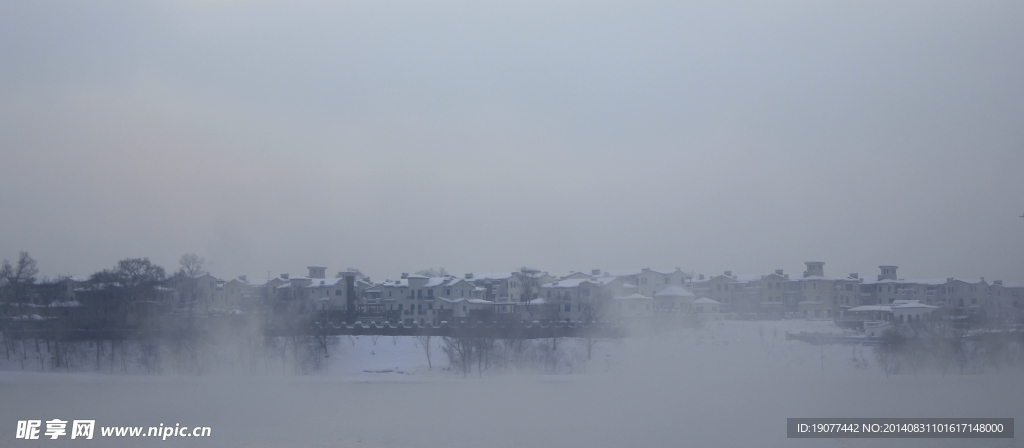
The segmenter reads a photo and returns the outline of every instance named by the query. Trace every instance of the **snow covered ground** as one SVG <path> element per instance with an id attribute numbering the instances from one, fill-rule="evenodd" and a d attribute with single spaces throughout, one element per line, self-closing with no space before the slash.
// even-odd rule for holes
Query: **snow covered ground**
<path id="1" fill-rule="evenodd" d="M 719 321 L 654 337 L 640 337 L 600 342 L 588 362 L 583 341 L 561 341 L 557 370 L 511 372 L 494 369 L 464 377 L 450 369 L 439 345 L 433 347 L 431 370 L 418 340 L 410 337 L 342 337 L 332 349 L 329 367 L 305 376 L 281 374 L 141 375 L 21 372 L 19 364 L 3 361 L 0 377 L 0 446 L 232 446 L 499 447 L 743 446 L 808 447 L 953 446 L 1020 447 L 1024 438 L 992 440 L 954 439 L 786 439 L 786 417 L 1011 417 L 1024 422 L 1024 377 L 1017 371 L 975 375 L 883 375 L 869 347 L 819 346 L 784 339 L 785 331 L 840 332 L 830 321 Z M 206 439 L 105 439 L 88 442 L 67 440 L 27 442 L 13 439 L 17 419 L 95 419 L 98 425 L 155 426 L 161 423 L 211 427 L 213 437 Z"/>

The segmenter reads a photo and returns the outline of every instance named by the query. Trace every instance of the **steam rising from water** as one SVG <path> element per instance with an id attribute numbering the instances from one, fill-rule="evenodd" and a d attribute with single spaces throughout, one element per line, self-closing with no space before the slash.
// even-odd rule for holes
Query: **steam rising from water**
<path id="1" fill-rule="evenodd" d="M 161 423 L 212 426 L 214 438 L 160 442 L 188 446 L 369 446 L 517 447 L 728 446 L 964 446 L 958 440 L 786 440 L 786 417 L 1003 417 L 1024 418 L 1019 370 L 970 375 L 899 375 L 886 378 L 877 367 L 869 349 L 844 346 L 816 347 L 783 338 L 783 331 L 799 324 L 815 330 L 816 323 L 790 323 L 731 322 L 710 324 L 699 330 L 680 330 L 658 338 L 641 337 L 600 343 L 590 363 L 580 363 L 576 374 L 524 374 L 485 372 L 482 380 L 441 370 L 447 362 L 435 353 L 435 370 L 425 371 L 425 360 L 409 337 L 396 342 L 383 338 L 373 345 L 368 337 L 342 341 L 331 358 L 330 373 L 301 376 L 281 375 L 135 376 L 84 374 L 22 374 L 10 371 L 0 376 L 0 393 L 11 406 L 0 407 L 0 446 L 13 445 L 14 420 L 32 418 L 96 418 L 99 425 L 155 426 Z M 391 351 L 406 352 L 405 374 L 358 374 L 359 367 Z M 152 440 L 106 439 L 108 446 L 148 446 Z M 971 440 L 970 446 L 1016 446 L 1006 440 Z M 561 341 L 566 360 L 581 346 L 569 341 Z M 858 349 L 867 366 L 854 363 Z"/>

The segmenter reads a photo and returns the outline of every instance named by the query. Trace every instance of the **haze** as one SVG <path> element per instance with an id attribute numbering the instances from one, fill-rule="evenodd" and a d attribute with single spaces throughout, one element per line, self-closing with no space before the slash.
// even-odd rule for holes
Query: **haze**
<path id="1" fill-rule="evenodd" d="M 317 2 L 207 1 L 95 2 L 2 1 L 0 11 L 0 258 L 16 259 L 20 250 L 30 251 L 44 275 L 89 275 L 126 257 L 146 256 L 172 270 L 183 253 L 198 253 L 217 276 L 303 273 L 304 266 L 357 267 L 378 280 L 434 265 L 454 273 L 513 270 L 525 265 L 560 273 L 573 269 L 678 266 L 697 273 L 799 271 L 806 260 L 821 259 L 829 274 L 873 273 L 880 263 L 898 264 L 904 277 L 980 276 L 1022 280 L 1024 161 L 1024 4 L 1018 1 L 946 2 L 580 2 Z"/>

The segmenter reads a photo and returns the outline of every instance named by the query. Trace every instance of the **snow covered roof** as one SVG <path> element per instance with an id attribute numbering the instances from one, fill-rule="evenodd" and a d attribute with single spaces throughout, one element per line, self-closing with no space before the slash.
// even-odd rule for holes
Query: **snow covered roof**
<path id="1" fill-rule="evenodd" d="M 382 287 L 391 287 L 393 288 L 408 287 L 408 281 L 405 279 L 399 279 L 395 280 L 388 280 L 378 283 L 377 286 Z"/>
<path id="2" fill-rule="evenodd" d="M 985 280 L 980 278 L 953 278 L 953 281 L 958 281 L 970 284 L 977 284 L 983 282 L 985 282 Z M 946 283 L 950 283 L 948 282 L 943 282 Z"/>
<path id="3" fill-rule="evenodd" d="M 603 286 L 609 284 L 614 281 L 618 280 L 618 277 L 598 277 L 593 279 L 593 281 Z"/>
<path id="4" fill-rule="evenodd" d="M 650 271 L 661 274 L 668 275 L 672 274 L 676 272 L 681 272 L 681 270 L 677 268 L 670 269 L 652 268 L 645 268 L 644 271 Z"/>
<path id="5" fill-rule="evenodd" d="M 892 307 L 888 305 L 864 305 L 848 309 L 847 312 L 891 312 Z"/>
<path id="6" fill-rule="evenodd" d="M 442 277 L 430 277 L 423 287 L 427 287 L 427 288 L 440 286 L 446 282 L 448 278 Z"/>
<path id="7" fill-rule="evenodd" d="M 51 283 L 57 283 L 65 281 L 71 281 L 81 283 L 88 281 L 89 277 L 76 276 L 72 276 L 49 277 L 37 278 L 34 280 L 34 284 L 39 285 L 43 285 Z"/>
<path id="8" fill-rule="evenodd" d="M 820 276 L 812 275 L 810 276 L 793 279 L 790 280 L 801 281 L 858 281 L 850 278 L 826 277 Z"/>
<path id="9" fill-rule="evenodd" d="M 617 270 L 610 270 L 604 271 L 604 275 L 615 277 L 640 275 L 643 271 L 643 269 L 621 269 Z"/>
<path id="10" fill-rule="evenodd" d="M 939 307 L 923 304 L 918 301 L 914 300 L 907 303 L 902 304 L 892 307 L 893 310 L 900 309 L 936 309 Z"/>
<path id="11" fill-rule="evenodd" d="M 734 275 L 733 278 L 739 282 L 752 282 L 760 280 L 765 277 L 763 275 Z"/>
<path id="12" fill-rule="evenodd" d="M 617 297 L 614 299 L 619 300 L 653 300 L 653 298 L 638 294 L 635 294 L 637 293 L 622 297 Z"/>
<path id="13" fill-rule="evenodd" d="M 673 285 L 665 288 L 664 290 L 655 294 L 655 297 L 695 297 L 693 293 L 686 289 L 678 286 Z"/>
<path id="14" fill-rule="evenodd" d="M 481 305 L 494 304 L 494 302 L 482 299 L 472 298 L 450 298 L 438 297 L 439 300 L 450 303 L 454 303 L 465 302 L 471 304 L 477 304 Z"/>
<path id="15" fill-rule="evenodd" d="M 942 285 L 947 283 L 947 279 L 943 278 L 939 279 L 937 278 L 935 279 L 915 279 L 907 281 L 907 283 L 915 283 L 929 285 L 937 286 L 938 285 Z"/>
<path id="16" fill-rule="evenodd" d="M 488 273 L 474 274 L 474 280 L 504 280 L 512 277 L 515 274 L 508 272 L 504 273 Z"/>
<path id="17" fill-rule="evenodd" d="M 716 304 L 720 305 L 721 303 L 712 299 L 706 298 L 701 298 L 694 301 L 694 304 Z"/>
<path id="18" fill-rule="evenodd" d="M 340 283 L 344 283 L 344 278 L 332 278 L 328 279 L 314 279 L 306 288 L 310 289 L 314 289 L 324 287 L 332 287 Z"/>
<path id="19" fill-rule="evenodd" d="M 541 287 L 548 288 L 572 288 L 577 287 L 584 283 L 595 283 L 594 281 L 588 278 L 578 278 L 574 279 L 570 279 L 560 280 L 543 285 Z"/>

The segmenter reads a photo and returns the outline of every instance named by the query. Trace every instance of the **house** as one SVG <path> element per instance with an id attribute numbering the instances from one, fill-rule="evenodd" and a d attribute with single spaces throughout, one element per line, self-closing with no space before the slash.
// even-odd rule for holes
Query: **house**
<path id="1" fill-rule="evenodd" d="M 615 297 L 613 301 L 613 307 L 610 314 L 620 321 L 635 321 L 653 317 L 654 313 L 654 298 L 635 293 L 630 295 L 621 297 Z"/>
<path id="2" fill-rule="evenodd" d="M 932 312 L 940 307 L 923 304 L 917 301 L 905 301 L 901 300 L 894 303 L 891 308 L 893 315 L 892 321 L 898 325 L 906 323 L 909 324 L 916 324 L 923 321 L 927 321 L 931 319 Z"/>
<path id="3" fill-rule="evenodd" d="M 992 297 L 994 311 L 993 315 L 1001 317 L 1019 318 L 1024 317 L 1024 284 L 1013 282 L 1005 282 L 1002 280 L 995 280 L 991 286 L 990 296 Z"/>
<path id="4" fill-rule="evenodd" d="M 165 281 L 163 286 L 173 291 L 172 307 L 180 312 L 191 314 L 206 314 L 212 311 L 223 311 L 228 309 L 223 292 L 224 282 L 207 273 L 201 273 L 192 277 L 180 271 Z"/>
<path id="5" fill-rule="evenodd" d="M 880 336 L 884 330 L 884 325 L 879 326 L 878 322 L 890 323 L 896 326 L 915 324 L 931 320 L 933 312 L 940 307 L 923 304 L 916 300 L 898 300 L 891 304 L 881 305 L 863 305 L 849 309 L 844 314 L 844 318 L 848 321 L 862 321 L 865 333 L 871 336 Z M 871 325 L 868 323 L 876 323 Z"/>
<path id="6" fill-rule="evenodd" d="M 644 268 L 636 277 L 637 292 L 642 295 L 653 297 L 657 292 L 661 291 L 670 286 L 677 286 L 681 287 L 685 286 L 688 276 L 677 267 L 673 269 L 658 269 Z"/>
<path id="7" fill-rule="evenodd" d="M 737 275 L 730 271 L 726 271 L 721 275 L 706 278 L 701 274 L 697 280 L 691 280 L 689 284 L 695 295 L 712 299 L 721 303 L 723 307 L 741 314 L 782 316 L 788 303 L 791 312 L 796 309 L 795 286 L 782 269 L 777 269 L 774 273 L 766 275 Z"/>
<path id="8" fill-rule="evenodd" d="M 384 308 L 385 318 L 388 322 L 396 323 L 425 325 L 430 324 L 437 326 L 440 322 L 470 316 L 459 314 L 458 306 L 466 306 L 466 313 L 473 310 L 479 311 L 495 302 L 477 298 L 477 287 L 466 279 L 452 276 L 430 277 L 403 273 L 401 279 L 384 281 L 367 290 L 368 295 L 379 298 Z M 480 302 L 460 302 L 456 299 L 468 299 L 480 300 Z M 462 305 L 455 305 L 456 301 Z"/>
<path id="9" fill-rule="evenodd" d="M 588 276 L 584 277 L 577 276 L 551 282 L 541 286 L 541 296 L 554 308 L 556 315 L 554 319 L 567 322 L 591 322 L 600 320 L 605 304 L 600 302 L 605 301 L 601 293 L 601 283 L 592 279 Z"/>
<path id="10" fill-rule="evenodd" d="M 682 315 L 691 313 L 693 304 L 696 299 L 694 294 L 681 286 L 671 285 L 654 295 L 654 310 L 655 314 L 673 315 Z"/>
<path id="11" fill-rule="evenodd" d="M 803 274 L 803 278 L 795 279 L 793 294 L 788 296 L 789 300 L 796 303 L 796 312 L 803 317 L 814 318 L 831 318 L 839 315 L 843 310 L 848 309 L 856 305 L 856 286 L 860 284 L 859 280 L 850 277 L 842 278 L 825 277 L 823 267 L 825 262 L 815 261 L 805 262 L 807 269 Z M 790 306 L 786 306 L 788 311 L 793 310 Z"/>

